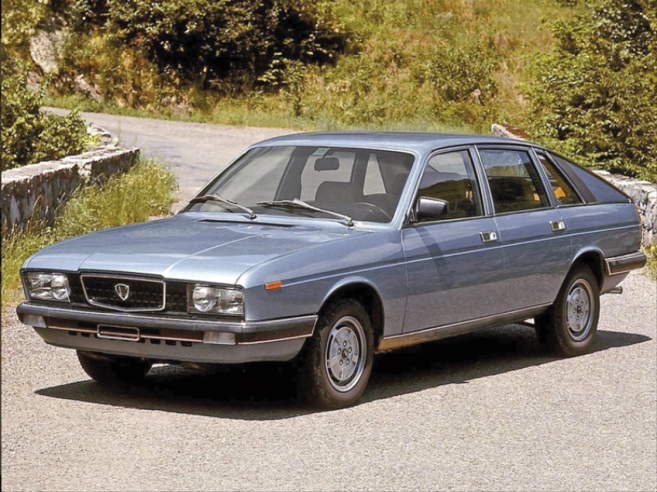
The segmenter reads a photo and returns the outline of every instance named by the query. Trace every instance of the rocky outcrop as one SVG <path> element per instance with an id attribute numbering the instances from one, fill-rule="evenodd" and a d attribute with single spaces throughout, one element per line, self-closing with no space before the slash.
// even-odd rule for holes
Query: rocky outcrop
<path id="1" fill-rule="evenodd" d="M 491 135 L 507 138 L 512 138 L 522 140 L 529 140 L 530 136 L 524 131 L 516 127 L 511 125 L 501 124 L 493 124 L 491 128 Z"/>
<path id="2" fill-rule="evenodd" d="M 63 42 L 63 34 L 61 30 L 52 30 L 50 31 L 42 30 L 37 32 L 30 42 L 30 54 L 34 62 L 45 73 L 58 72 L 58 61 L 59 55 Z"/>

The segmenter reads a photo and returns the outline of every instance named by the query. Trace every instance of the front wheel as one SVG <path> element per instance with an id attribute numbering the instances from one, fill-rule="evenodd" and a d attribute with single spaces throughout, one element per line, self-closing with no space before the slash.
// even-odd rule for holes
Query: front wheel
<path id="1" fill-rule="evenodd" d="M 114 356 L 89 352 L 77 351 L 78 359 L 85 373 L 93 379 L 101 383 L 115 383 L 119 382 L 128 383 L 137 383 L 143 380 L 146 375 L 152 367 L 152 363 L 139 358 Z"/>
<path id="2" fill-rule="evenodd" d="M 373 361 L 373 337 L 369 316 L 361 304 L 351 300 L 343 300 L 327 308 L 320 316 L 314 335 L 307 341 L 301 356 L 298 378 L 300 392 L 314 405 L 321 408 L 332 409 L 342 408 L 355 404 L 364 391 L 370 375 Z"/>
<path id="3" fill-rule="evenodd" d="M 564 356 L 573 356 L 580 355 L 589 351 L 596 338 L 600 309 L 599 290 L 597 282 L 590 268 L 585 265 L 572 270 L 567 276 L 554 304 L 547 312 L 535 319 L 537 334 L 540 340 L 547 343 L 554 351 Z"/>

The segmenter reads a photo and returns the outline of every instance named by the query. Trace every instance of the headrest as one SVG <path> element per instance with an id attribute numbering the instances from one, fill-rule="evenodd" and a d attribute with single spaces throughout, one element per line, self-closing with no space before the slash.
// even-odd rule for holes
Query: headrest
<path id="1" fill-rule="evenodd" d="M 389 193 L 393 194 L 397 196 L 400 196 L 409 175 L 405 173 L 399 173 L 393 180 L 389 189 Z"/>
<path id="2" fill-rule="evenodd" d="M 466 178 L 457 173 L 443 172 L 433 171 L 435 172 L 426 172 L 423 176 L 420 184 L 420 188 L 422 189 L 436 185 L 434 184 L 450 181 L 461 181 L 468 178 Z"/>
<path id="3" fill-rule="evenodd" d="M 351 204 L 357 202 L 357 187 L 353 184 L 349 182 L 337 182 L 327 181 L 320 185 L 317 190 L 315 199 L 317 202 L 328 203 L 332 203 Z"/>

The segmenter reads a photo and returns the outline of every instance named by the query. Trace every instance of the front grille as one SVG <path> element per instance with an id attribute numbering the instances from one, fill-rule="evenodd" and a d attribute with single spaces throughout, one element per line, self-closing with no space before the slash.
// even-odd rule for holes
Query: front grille
<path id="1" fill-rule="evenodd" d="M 166 313 L 187 313 L 187 288 L 188 284 L 180 282 L 167 282 L 166 297 Z"/>
<path id="2" fill-rule="evenodd" d="M 68 277 L 70 289 L 71 289 L 70 295 L 70 299 L 71 303 L 76 304 L 86 304 L 86 301 L 83 288 L 80 279 L 79 275 L 69 275 Z"/>
<path id="3" fill-rule="evenodd" d="M 159 311 L 165 308 L 165 285 L 163 281 L 140 278 L 102 275 L 85 275 L 80 277 L 87 302 L 92 305 L 125 311 Z M 121 293 L 125 298 L 121 299 Z"/>

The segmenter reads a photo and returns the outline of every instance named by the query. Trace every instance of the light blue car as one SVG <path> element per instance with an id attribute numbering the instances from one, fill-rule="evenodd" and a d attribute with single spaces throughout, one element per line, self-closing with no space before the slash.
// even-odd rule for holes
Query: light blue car
<path id="1" fill-rule="evenodd" d="M 640 222 L 635 208 L 627 196 L 588 171 L 537 145 L 493 137 L 420 133 L 327 133 L 284 136 L 255 144 L 215 178 L 175 217 L 88 234 L 48 247 L 28 259 L 21 270 L 27 301 L 17 308 L 19 317 L 51 345 L 76 349 L 82 367 L 95 381 L 136 381 L 144 377 L 155 362 L 190 366 L 298 359 L 300 392 L 321 408 L 339 408 L 354 404 L 366 389 L 375 353 L 532 318 L 539 339 L 566 357 L 587 352 L 595 341 L 601 294 L 616 290 L 630 270 L 643 267 L 647 258 L 640 250 Z"/>

